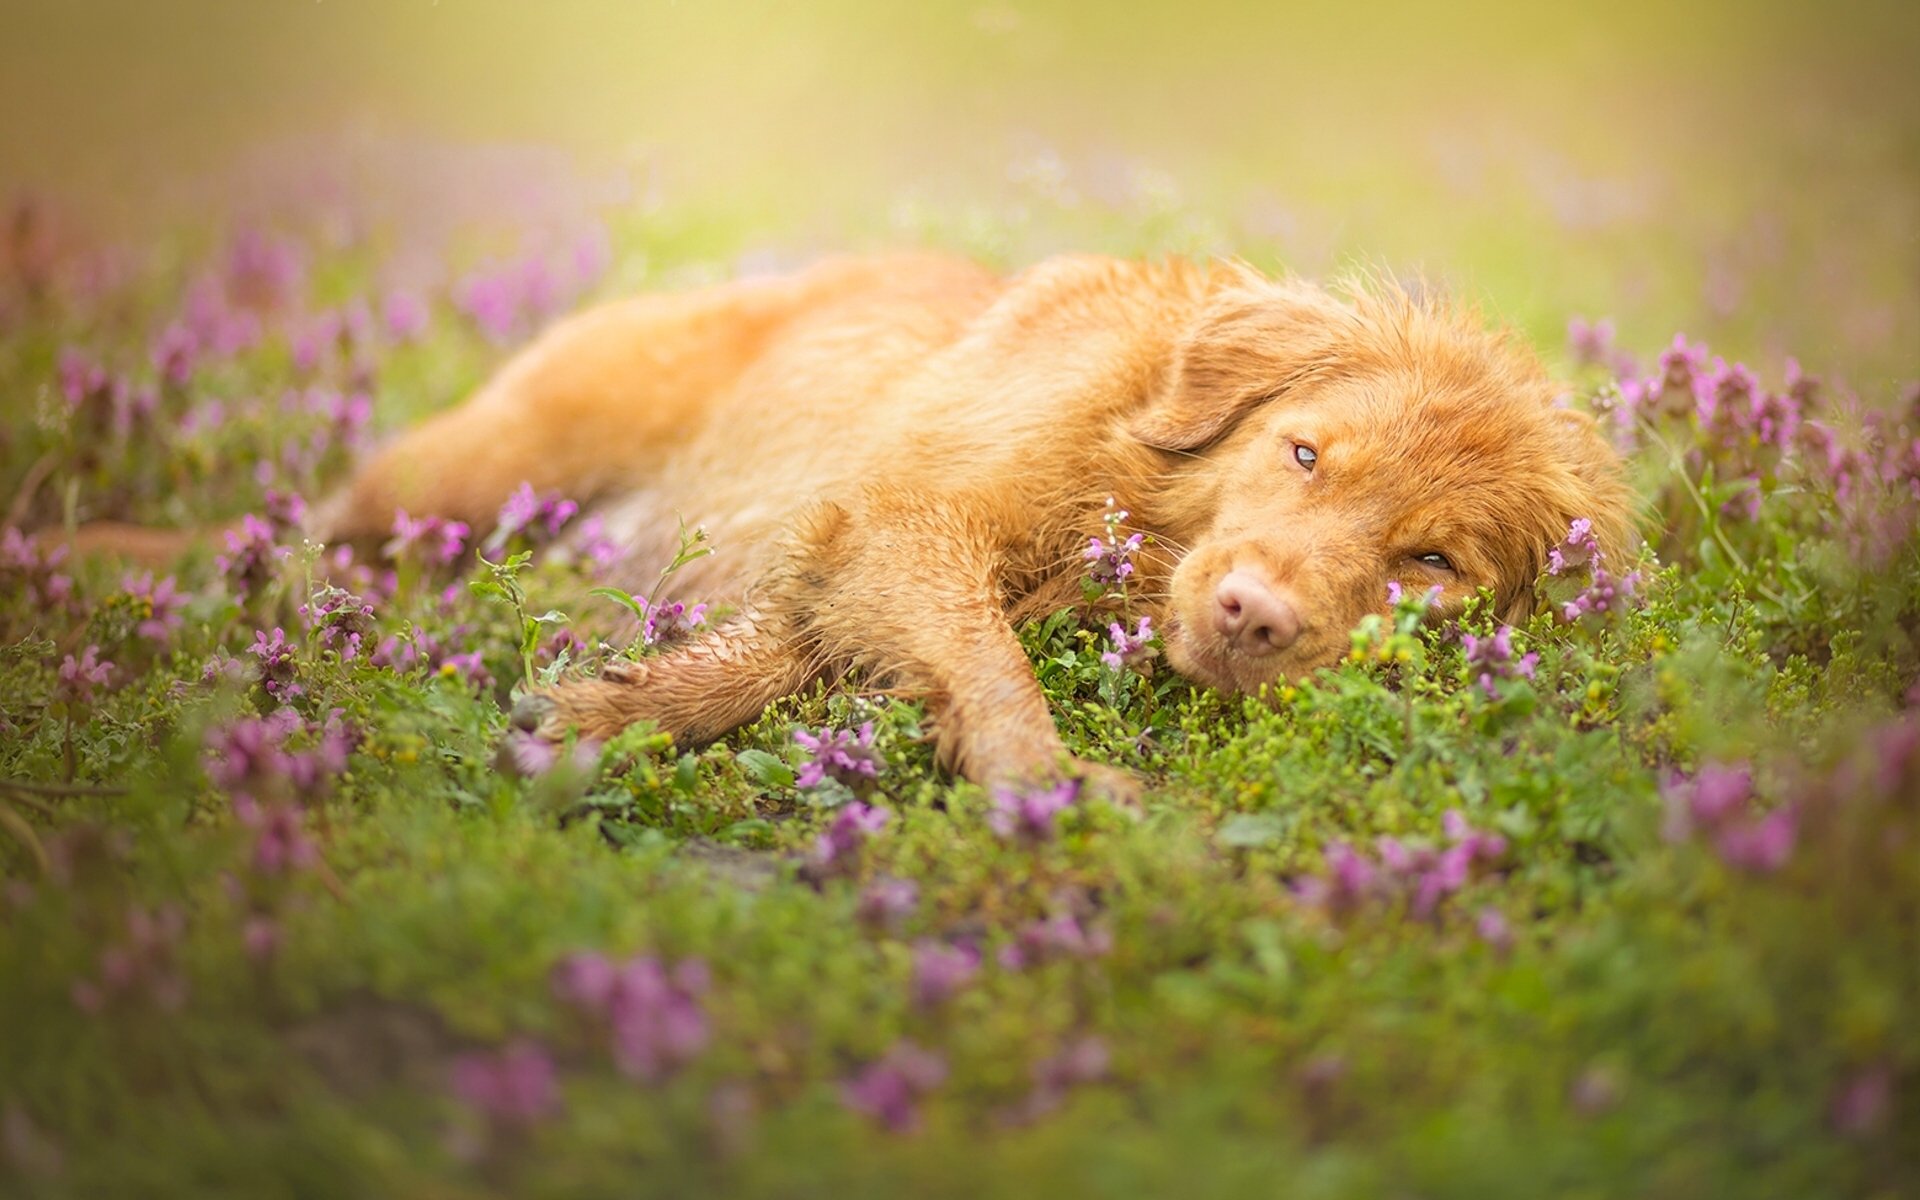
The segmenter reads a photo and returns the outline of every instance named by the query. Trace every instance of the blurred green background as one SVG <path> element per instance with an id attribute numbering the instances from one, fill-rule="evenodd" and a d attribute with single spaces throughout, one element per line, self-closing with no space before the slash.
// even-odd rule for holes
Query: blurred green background
<path id="1" fill-rule="evenodd" d="M 732 250 L 790 255 L 916 240 L 948 243 L 1014 264 L 1058 249 L 1227 251 L 1317 276 L 1357 262 L 1419 273 L 1471 295 L 1554 350 L 1569 314 L 1614 315 L 1627 344 L 1648 352 L 1681 328 L 1774 374 L 1788 353 L 1875 396 L 1920 374 L 1920 7 L 1909 0 L 1860 4 L 1164 4 L 828 0 L 818 3 L 429 0 L 121 0 L 6 0 L 0 67 L 0 184 L 51 190 L 127 223 L 205 203 L 209 182 L 269 145 L 285 160 L 383 152 L 384 173 L 427 175 L 438 158 L 405 149 L 423 144 L 531 147 L 581 173 L 625 172 L 615 203 L 701 211 Z"/>

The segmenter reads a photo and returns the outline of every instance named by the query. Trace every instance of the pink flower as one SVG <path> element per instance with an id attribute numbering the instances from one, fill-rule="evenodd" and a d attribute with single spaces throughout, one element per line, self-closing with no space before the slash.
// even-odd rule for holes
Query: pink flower
<path id="1" fill-rule="evenodd" d="M 1109 627 L 1109 637 L 1112 648 L 1101 654 L 1102 661 L 1113 670 L 1118 671 L 1152 655 L 1151 643 L 1153 636 L 1150 617 L 1143 616 L 1139 619 L 1136 632 L 1130 637 L 1119 622 L 1112 622 Z"/>
<path id="2" fill-rule="evenodd" d="M 451 1066 L 451 1084 L 455 1096 L 486 1119 L 494 1128 L 511 1131 L 528 1129 L 556 1113 L 561 1105 L 555 1068 L 550 1054 L 536 1042 L 521 1038 L 495 1054 L 472 1053 L 459 1056 Z"/>
<path id="3" fill-rule="evenodd" d="M 803 730 L 794 730 L 793 740 L 811 755 L 796 774 L 795 783 L 802 788 L 816 788 L 830 778 L 850 787 L 875 778 L 886 768 L 885 758 L 873 747 L 875 734 L 873 722 L 864 722 L 857 731 L 835 730 L 824 727 L 816 734 Z"/>
<path id="4" fill-rule="evenodd" d="M 882 831 L 892 818 L 891 812 L 884 807 L 872 806 L 856 800 L 848 803 L 837 810 L 828 828 L 816 840 L 812 860 L 819 870 L 831 872 L 847 868 L 868 839 Z"/>
<path id="5" fill-rule="evenodd" d="M 840 1091 L 843 1104 L 849 1109 L 873 1119 L 891 1132 L 904 1133 L 917 1129 L 920 1123 L 919 1101 L 943 1082 L 947 1074 L 946 1064 L 941 1057 L 906 1039 L 901 1039 L 880 1059 L 870 1064 L 842 1083 Z"/>
<path id="6" fill-rule="evenodd" d="M 382 547 L 384 555 L 394 559 L 416 558 L 426 564 L 443 566 L 455 562 L 464 550 L 469 529 L 466 523 L 431 514 L 414 519 L 403 510 L 396 510 L 392 536 Z"/>
<path id="7" fill-rule="evenodd" d="M 1548 574 L 1559 575 L 1600 560 L 1601 551 L 1593 532 L 1590 518 L 1577 518 L 1571 524 L 1568 537 L 1549 552 Z"/>
<path id="8" fill-rule="evenodd" d="M 961 990 L 977 974 L 981 960 L 979 953 L 970 946 L 943 944 L 929 940 L 922 940 L 915 945 L 912 989 L 915 1002 L 922 1008 L 936 1008 Z"/>
<path id="9" fill-rule="evenodd" d="M 988 824 L 1001 839 L 1033 844 L 1051 840 L 1054 835 L 1057 815 L 1077 802 L 1081 785 L 1078 779 L 1068 779 L 1049 787 L 1017 791 L 1003 788 L 995 790 L 991 798 L 992 810 L 988 816 Z"/>
<path id="10" fill-rule="evenodd" d="M 555 967 L 552 984 L 556 995 L 605 1027 L 616 1063 L 626 1075 L 653 1082 L 690 1062 L 703 1051 L 710 1037 L 702 1000 L 710 982 L 705 962 L 687 958 L 669 969 L 657 958 L 638 955 L 617 966 L 597 953 L 585 952 L 571 955 Z"/>
<path id="11" fill-rule="evenodd" d="M 183 612 L 187 597 L 178 590 L 174 576 L 163 577 L 156 585 L 153 573 L 149 571 L 137 576 L 129 574 L 122 578 L 121 588 L 136 606 L 137 623 L 135 628 L 138 635 L 156 644 L 165 644 L 184 623 Z"/>
<path id="12" fill-rule="evenodd" d="M 896 929 L 917 907 L 919 899 L 919 886 L 915 881 L 890 877 L 882 877 L 871 882 L 861 893 L 855 915 L 863 923 L 881 928 Z"/>
<path id="13" fill-rule="evenodd" d="M 109 682 L 115 668 L 113 663 L 99 659 L 99 646 L 89 644 L 77 660 L 71 653 L 67 655 L 57 671 L 62 693 L 69 701 L 83 705 L 91 705 L 94 700 L 94 689 Z"/>

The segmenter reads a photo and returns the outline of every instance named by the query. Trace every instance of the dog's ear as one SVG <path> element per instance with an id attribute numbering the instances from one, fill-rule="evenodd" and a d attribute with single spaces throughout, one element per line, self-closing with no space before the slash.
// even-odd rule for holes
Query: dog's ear
<path id="1" fill-rule="evenodd" d="M 1142 443 L 1166 450 L 1193 451 L 1215 441 L 1251 409 L 1333 369 L 1341 340 L 1351 333 L 1353 313 L 1325 293 L 1304 285 L 1267 282 L 1246 268 L 1233 268 L 1230 282 L 1213 295 L 1177 343 L 1163 381 L 1144 411 L 1131 420 L 1128 433 Z"/>
<path id="2" fill-rule="evenodd" d="M 1611 572 L 1624 575 L 1638 550 L 1634 493 L 1626 481 L 1620 456 L 1592 415 L 1574 409 L 1556 408 L 1551 415 L 1552 450 L 1551 469 L 1542 471 L 1536 483 L 1540 490 L 1534 509 L 1541 514 L 1541 524 L 1531 532 L 1536 542 L 1528 559 L 1528 576 L 1505 599 L 1501 619 L 1510 624 L 1522 623 L 1532 615 L 1537 603 L 1534 582 L 1545 568 L 1546 553 L 1565 538 L 1574 519 L 1589 521 L 1603 561 Z"/>

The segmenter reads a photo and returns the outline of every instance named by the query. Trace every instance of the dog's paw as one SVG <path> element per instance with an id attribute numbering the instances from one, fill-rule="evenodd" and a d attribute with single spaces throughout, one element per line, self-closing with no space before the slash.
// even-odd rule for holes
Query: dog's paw
<path id="1" fill-rule="evenodd" d="M 1080 782 L 1080 792 L 1083 797 L 1103 800 L 1116 808 L 1133 815 L 1141 813 L 1141 799 L 1146 785 L 1141 779 L 1129 771 L 1104 764 L 1075 759 L 1070 774 Z"/>
<path id="2" fill-rule="evenodd" d="M 604 663 L 597 678 L 604 682 L 626 686 L 636 686 L 645 682 L 649 674 L 649 667 L 643 662 L 630 659 L 615 658 Z"/>

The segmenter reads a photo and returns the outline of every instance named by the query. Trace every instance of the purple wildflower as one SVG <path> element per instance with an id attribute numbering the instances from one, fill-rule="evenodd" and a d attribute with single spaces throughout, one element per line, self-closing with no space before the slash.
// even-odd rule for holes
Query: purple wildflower
<path id="1" fill-rule="evenodd" d="M 1049 787 L 1020 790 L 996 789 L 991 798 L 992 809 L 987 818 L 991 828 L 1002 839 L 1034 844 L 1051 840 L 1055 832 L 1055 819 L 1060 812 L 1072 806 L 1078 800 L 1081 785 L 1078 779 L 1068 779 Z"/>
<path id="2" fill-rule="evenodd" d="M 326 585 L 316 592 L 310 602 L 300 607 L 299 614 L 320 637 L 322 645 L 337 651 L 343 661 L 350 661 L 358 657 L 364 640 L 375 634 L 374 613 L 372 606 L 353 593 L 332 585 Z"/>
<path id="3" fill-rule="evenodd" d="M 925 1009 L 937 1008 L 965 987 L 978 972 L 981 960 L 978 951 L 967 945 L 949 945 L 923 939 L 914 946 L 912 993 L 916 1004 Z"/>
<path id="4" fill-rule="evenodd" d="M 73 598 L 74 580 L 59 569 L 69 553 L 65 545 L 41 546 L 14 527 L 9 526 L 0 531 L 0 584 L 24 598 L 30 606 L 37 608 L 62 608 Z"/>
<path id="5" fill-rule="evenodd" d="M 99 659 L 99 646 L 88 644 L 77 659 L 71 654 L 66 655 L 58 670 L 62 695 L 70 702 L 85 706 L 93 704 L 95 687 L 107 685 L 116 666 L 112 662 Z"/>
<path id="6" fill-rule="evenodd" d="M 579 558 L 589 564 L 595 574 L 601 574 L 624 558 L 622 546 L 607 533 L 604 517 L 596 512 L 582 520 L 575 532 L 575 547 Z M 703 610 L 705 606 L 695 606 Z"/>
<path id="7" fill-rule="evenodd" d="M 1018 930 L 1013 941 L 1001 947 L 996 960 L 1006 970 L 1018 970 L 1060 959 L 1088 959 L 1105 956 L 1113 950 L 1112 933 L 1102 925 L 1084 923 L 1071 913 L 1059 913 L 1030 921 Z"/>
<path id="8" fill-rule="evenodd" d="M 1829 1105 L 1829 1120 L 1835 1130 L 1847 1137 L 1862 1137 L 1878 1131 L 1885 1123 L 1891 1104 L 1894 1074 L 1891 1066 L 1883 1060 L 1850 1073 L 1836 1088 Z"/>
<path id="9" fill-rule="evenodd" d="M 387 294 L 382 305 L 383 322 L 387 336 L 394 343 L 403 344 L 415 341 L 426 332 L 431 317 L 427 303 L 417 294 L 409 291 L 395 290 Z"/>
<path id="10" fill-rule="evenodd" d="M 797 772 L 795 782 L 801 788 L 814 788 L 830 778 L 847 786 L 857 786 L 861 781 L 874 779 L 886 766 L 885 759 L 874 747 L 874 725 L 869 720 L 854 731 L 822 728 L 817 735 L 800 728 L 794 731 L 793 740 L 811 755 Z"/>
<path id="11" fill-rule="evenodd" d="M 1668 812 L 1663 832 L 1669 841 L 1683 841 L 1699 833 L 1711 838 L 1721 859 L 1734 868 L 1764 875 L 1780 869 L 1790 859 L 1797 837 L 1798 819 L 1791 805 L 1763 813 L 1756 812 L 1757 797 L 1749 768 L 1743 764 L 1709 763 L 1690 779 L 1676 776 L 1663 787 Z"/>
<path id="12" fill-rule="evenodd" d="M 293 242 L 271 237 L 256 229 L 245 229 L 235 236 L 229 247 L 225 275 L 226 294 L 234 304 L 261 309 L 279 308 L 289 303 L 305 283 L 306 263 L 300 248 Z"/>
<path id="13" fill-rule="evenodd" d="M 470 529 L 466 523 L 431 514 L 416 519 L 403 510 L 396 510 L 392 537 L 383 545 L 383 552 L 387 557 L 398 560 L 415 559 L 428 565 L 443 566 L 455 562 L 464 550 Z"/>
<path id="14" fill-rule="evenodd" d="M 186 1002 L 189 984 L 178 962 L 178 947 L 185 930 L 185 916 L 178 907 L 168 906 L 150 912 L 137 906 L 127 909 L 121 939 L 104 946 L 98 958 L 98 977 L 75 980 L 70 991 L 75 1004 L 85 1012 L 96 1015 L 117 998 L 140 999 L 163 1011 L 178 1011 Z"/>
<path id="15" fill-rule="evenodd" d="M 875 879 L 861 893 L 855 912 L 856 918 L 869 926 L 886 929 L 897 929 L 919 904 L 919 886 L 915 881 L 888 876 Z"/>
<path id="16" fill-rule="evenodd" d="M 1112 648 L 1101 654 L 1102 661 L 1113 670 L 1118 671 L 1152 655 L 1151 643 L 1153 636 L 1150 617 L 1143 616 L 1139 619 L 1136 632 L 1130 637 L 1121 623 L 1115 622 L 1109 624 L 1109 637 Z"/>
<path id="17" fill-rule="evenodd" d="M 918 1128 L 920 1121 L 918 1101 L 945 1081 L 947 1069 L 943 1058 L 906 1039 L 900 1039 L 881 1059 L 869 1064 L 840 1086 L 842 1102 L 849 1109 L 873 1119 L 891 1132 L 906 1133 Z"/>
<path id="18" fill-rule="evenodd" d="M 489 1125 L 500 1131 L 519 1131 L 531 1128 L 558 1111 L 561 1104 L 554 1062 L 546 1049 L 535 1042 L 521 1038 L 495 1054 L 471 1053 L 459 1056 L 451 1066 L 451 1086 L 456 1097 L 487 1120 Z"/>
<path id="19" fill-rule="evenodd" d="M 1716 848 L 1723 861 L 1736 868 L 1758 874 L 1770 873 L 1782 868 L 1791 856 L 1797 836 L 1797 818 L 1793 807 L 1787 806 L 1775 809 L 1753 820 L 1728 823 L 1720 829 L 1716 838 Z"/>
<path id="20" fill-rule="evenodd" d="M 318 850 L 305 833 L 303 812 L 297 805 L 285 802 L 266 804 L 236 802 L 236 812 L 242 823 L 253 831 L 255 836 L 251 857 L 253 869 L 264 877 L 285 874 L 310 868 L 319 860 Z"/>
<path id="21" fill-rule="evenodd" d="M 605 1027 L 616 1063 L 625 1074 L 644 1081 L 657 1080 L 692 1061 L 706 1047 L 710 1034 L 702 1000 L 710 981 L 705 963 L 698 959 L 686 959 L 668 969 L 658 958 L 638 955 L 617 966 L 598 953 L 584 952 L 571 955 L 556 966 L 551 982 L 556 995 Z"/>
<path id="22" fill-rule="evenodd" d="M 488 542 L 489 547 L 497 548 L 505 545 L 512 537 L 519 536 L 538 544 L 552 540 L 578 512 L 578 505 L 556 492 L 537 494 L 530 483 L 523 482 L 499 510 L 495 529 Z"/>
<path id="23" fill-rule="evenodd" d="M 247 650 L 259 660 L 260 680 L 262 686 L 271 697 L 284 703 L 304 693 L 304 688 L 298 683 L 299 671 L 293 644 L 287 641 L 283 628 L 275 627 L 270 637 L 265 631 L 256 631 L 253 643 Z"/>
<path id="24" fill-rule="evenodd" d="M 1562 610 L 1564 619 L 1570 622 L 1589 616 L 1601 616 L 1620 611 L 1632 602 L 1639 589 L 1641 575 L 1637 571 L 1616 579 L 1596 562 L 1590 566 L 1590 582 L 1574 599 L 1564 604 Z"/>
<path id="25" fill-rule="evenodd" d="M 1548 573 L 1555 575 L 1566 573 L 1590 563 L 1598 563 L 1602 556 L 1596 537 L 1593 533 L 1591 520 L 1587 518 L 1578 518 L 1572 521 L 1567 538 L 1549 552 Z"/>
<path id="26" fill-rule="evenodd" d="M 891 820 L 893 814 L 885 807 L 871 806 L 857 800 L 848 803 L 837 810 L 829 826 L 816 840 L 813 852 L 813 864 L 819 871 L 830 872 L 846 868 L 869 838 L 881 832 Z"/>
<path id="27" fill-rule="evenodd" d="M 1411 915 L 1422 918 L 1432 915 L 1444 899 L 1467 885 L 1477 864 L 1496 861 L 1508 849 L 1505 837 L 1473 830 L 1462 813 L 1453 809 L 1443 815 L 1443 828 L 1450 844 L 1443 849 L 1424 846 L 1411 848 L 1393 837 L 1380 837 L 1376 843 L 1377 865 L 1343 842 L 1328 847 L 1325 875 L 1302 880 L 1294 889 L 1302 899 L 1335 914 L 1350 912 L 1377 897 L 1404 896 Z"/>
<path id="28" fill-rule="evenodd" d="M 651 603 L 641 599 L 645 612 L 642 630 L 642 642 L 646 645 L 656 645 L 682 634 L 689 633 L 705 623 L 707 606 L 704 602 L 689 606 L 682 602 Z"/>
<path id="29" fill-rule="evenodd" d="M 1512 948 L 1514 937 L 1511 926 L 1504 914 L 1497 908 L 1490 905 L 1481 909 L 1475 920 L 1475 929 L 1479 937 L 1495 950 L 1503 954 Z"/>
<path id="30" fill-rule="evenodd" d="M 121 588 L 136 607 L 137 621 L 135 631 L 138 635 L 156 644 L 163 644 L 170 640 L 172 633 L 184 624 L 182 611 L 188 598 L 178 590 L 174 576 L 163 577 L 157 584 L 151 571 L 136 576 L 129 573 L 122 578 Z"/>
<path id="31" fill-rule="evenodd" d="M 1107 537 L 1092 537 L 1082 555 L 1088 564 L 1088 578 L 1105 588 L 1122 587 L 1135 570 L 1132 560 L 1143 544 L 1144 535 L 1137 532 L 1122 539 L 1118 530 L 1131 517 L 1128 511 L 1117 507 L 1110 496 L 1102 519 Z"/>
<path id="32" fill-rule="evenodd" d="M 530 732 L 516 730 L 509 733 L 503 743 L 504 760 L 514 773 L 524 778 L 539 778 L 562 764 L 564 747 Z M 578 772 L 589 770 L 598 764 L 602 744 L 590 739 L 582 739 L 575 742 L 564 760 L 571 771 Z"/>
<path id="33" fill-rule="evenodd" d="M 1498 699 L 1494 683 L 1495 679 L 1533 678 L 1538 661 L 1537 653 L 1530 652 L 1516 659 L 1512 648 L 1510 627 L 1501 626 L 1490 637 L 1482 638 L 1470 633 L 1463 634 L 1462 640 L 1468 675 L 1474 678 L 1489 699 Z"/>
<path id="34" fill-rule="evenodd" d="M 236 593 L 244 599 L 274 578 L 280 565 L 291 553 L 291 548 L 278 544 L 275 526 L 258 516 L 248 513 L 242 518 L 239 528 L 228 530 L 225 535 L 225 552 L 216 558 L 216 568 L 233 586 Z"/>

